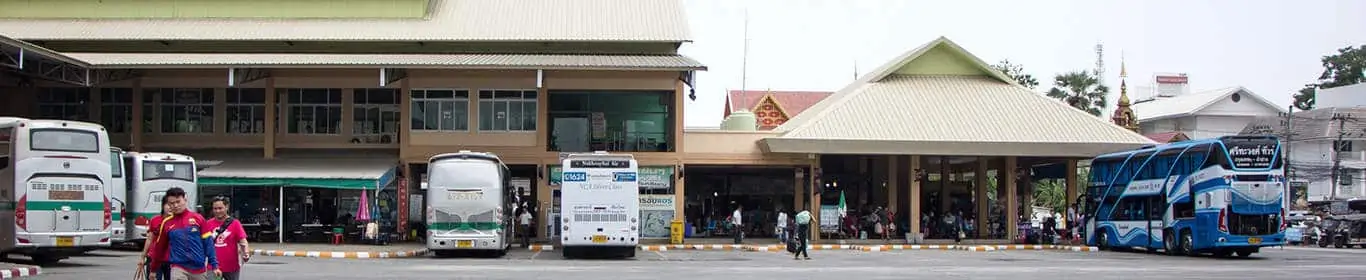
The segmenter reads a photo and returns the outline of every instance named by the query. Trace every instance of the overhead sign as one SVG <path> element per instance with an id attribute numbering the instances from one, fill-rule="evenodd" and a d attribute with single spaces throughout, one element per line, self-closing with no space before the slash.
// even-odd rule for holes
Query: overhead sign
<path id="1" fill-rule="evenodd" d="M 1249 141 L 1240 143 L 1227 143 L 1228 153 L 1234 167 L 1241 169 L 1262 169 L 1269 168 L 1273 165 L 1274 158 L 1279 154 L 1275 142 L 1264 142 L 1260 141 L 1254 142 Z"/>

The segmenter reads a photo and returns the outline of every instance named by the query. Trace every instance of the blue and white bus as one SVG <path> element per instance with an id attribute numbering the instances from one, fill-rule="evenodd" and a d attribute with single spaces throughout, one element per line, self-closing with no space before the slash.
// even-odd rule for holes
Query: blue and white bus
<path id="1" fill-rule="evenodd" d="M 1160 250 L 1172 255 L 1197 255 L 1209 253 L 1223 258 L 1234 253 L 1244 258 L 1258 251 L 1262 247 L 1285 245 L 1286 185 L 1279 139 L 1269 136 L 1229 136 L 1215 139 L 1194 140 L 1146 147 L 1141 149 L 1098 156 L 1091 163 L 1090 182 L 1085 195 L 1085 228 L 1087 244 L 1106 250 L 1135 248 L 1156 251 Z"/>

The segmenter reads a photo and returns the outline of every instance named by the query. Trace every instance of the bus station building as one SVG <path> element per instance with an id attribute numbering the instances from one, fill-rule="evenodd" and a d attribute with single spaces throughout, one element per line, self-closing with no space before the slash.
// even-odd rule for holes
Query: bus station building
<path id="1" fill-rule="evenodd" d="M 669 220 L 685 220 L 694 238 L 725 231 L 718 221 L 742 204 L 759 221 L 773 221 L 772 211 L 808 208 L 823 218 L 843 199 L 851 212 L 863 206 L 893 209 L 912 232 L 925 232 L 921 213 L 999 213 L 972 220 L 975 229 L 992 229 L 992 222 L 1013 226 L 1030 210 L 1030 183 L 1044 177 L 1065 180 L 1070 204 L 1078 190 L 1077 162 L 1099 154 L 1154 144 L 1149 139 L 1020 86 L 950 40 L 942 37 L 910 50 L 837 91 L 815 97 L 780 98 L 784 94 L 764 94 L 734 110 L 764 116 L 724 129 L 684 129 L 684 111 L 698 95 L 717 94 L 692 90 L 706 65 L 677 52 L 691 37 L 683 7 L 679 0 L 505 1 L 413 0 L 384 2 L 340 0 L 331 5 L 245 1 L 211 9 L 198 2 L 68 2 L 14 7 L 0 12 L 0 116 L 93 121 L 108 127 L 114 145 L 132 151 L 185 153 L 201 161 L 201 193 L 234 195 L 239 217 L 284 210 L 287 230 L 344 223 L 365 191 L 389 231 L 408 233 L 423 220 L 422 191 L 426 160 L 436 154 L 466 150 L 497 153 L 510 167 L 523 194 L 536 202 L 539 236 L 554 235 L 559 162 L 566 153 L 600 151 L 634 154 L 639 163 L 646 236 L 667 238 Z M 1015 230 L 977 230 L 970 238 L 1011 239 Z M 748 229 L 757 233 L 772 230 L 771 222 Z"/>

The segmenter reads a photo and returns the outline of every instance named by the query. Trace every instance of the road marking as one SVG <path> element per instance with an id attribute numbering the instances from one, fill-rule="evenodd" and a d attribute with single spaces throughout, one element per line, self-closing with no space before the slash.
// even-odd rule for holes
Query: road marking
<path id="1" fill-rule="evenodd" d="M 534 251 L 533 256 L 531 256 L 530 260 L 534 260 L 544 251 L 539 250 L 535 250 L 537 251 Z"/>
<path id="2" fill-rule="evenodd" d="M 656 254 L 662 258 L 664 260 L 668 260 L 668 257 L 663 254 L 662 252 L 658 251 L 649 251 Z"/>

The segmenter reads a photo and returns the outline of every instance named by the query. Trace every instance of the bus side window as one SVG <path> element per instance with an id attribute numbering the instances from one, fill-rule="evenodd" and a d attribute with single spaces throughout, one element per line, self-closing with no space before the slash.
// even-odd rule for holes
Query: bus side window
<path id="1" fill-rule="evenodd" d="M 0 155 L 0 170 L 6 169 L 9 167 L 10 163 L 10 157 L 7 155 Z"/>

